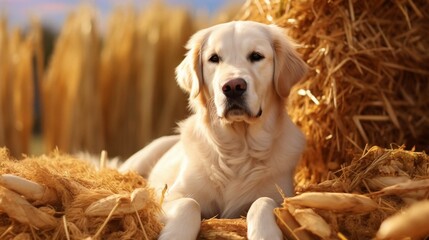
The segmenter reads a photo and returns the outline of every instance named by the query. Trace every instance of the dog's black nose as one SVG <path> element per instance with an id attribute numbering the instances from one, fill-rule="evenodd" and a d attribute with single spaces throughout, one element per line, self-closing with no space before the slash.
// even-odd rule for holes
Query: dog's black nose
<path id="1" fill-rule="evenodd" d="M 224 94 L 227 98 L 236 98 L 242 96 L 244 92 L 245 92 L 247 88 L 247 84 L 244 79 L 240 78 L 236 78 L 231 80 L 230 80 L 227 82 L 222 86 L 222 90 Z"/>

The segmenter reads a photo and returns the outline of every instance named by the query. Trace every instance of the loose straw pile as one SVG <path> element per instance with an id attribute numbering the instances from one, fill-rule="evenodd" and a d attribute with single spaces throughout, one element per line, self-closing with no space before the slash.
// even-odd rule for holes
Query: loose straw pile
<path id="1" fill-rule="evenodd" d="M 0 150 L 0 239 L 83 239 L 87 238 L 98 239 L 156 239 L 162 227 L 158 219 L 160 211 L 159 203 L 154 200 L 154 191 L 146 186 L 146 181 L 140 176 L 133 173 L 121 174 L 114 170 L 104 169 L 97 171 L 86 162 L 67 155 L 62 155 L 57 152 L 35 158 L 28 157 L 19 161 L 10 158 L 5 148 Z"/>
<path id="2" fill-rule="evenodd" d="M 217 219 L 213 218 L 211 219 L 203 220 L 201 224 L 200 232 L 197 239 L 200 240 L 216 240 L 220 239 L 231 240 L 243 240 L 247 239 L 247 227 L 245 219 L 242 218 L 238 219 Z"/>
<path id="3" fill-rule="evenodd" d="M 301 126 L 308 138 L 308 148 L 304 155 L 302 165 L 295 176 L 299 186 L 312 182 L 317 182 L 326 177 L 328 172 L 339 168 L 342 163 L 351 161 L 353 153 L 361 152 L 366 144 L 388 147 L 393 143 L 410 147 L 415 146 L 418 151 L 429 150 L 429 99 L 426 95 L 429 91 L 429 40 L 428 36 L 429 22 L 429 2 L 421 0 L 398 1 L 382 0 L 373 1 L 341 0 L 330 1 L 324 0 L 286 0 L 274 1 L 248 0 L 238 18 L 278 24 L 289 29 L 287 33 L 301 45 L 299 51 L 311 69 L 305 80 L 298 85 L 290 97 L 289 111 L 295 122 Z"/>
<path id="4" fill-rule="evenodd" d="M 343 167 L 336 175 L 321 183 L 299 190 L 303 192 L 295 197 L 286 198 L 282 209 L 276 212 L 288 211 L 294 216 L 297 205 L 300 211 L 305 211 L 300 215 L 312 215 L 303 217 L 307 222 L 301 223 L 302 219 L 295 218 L 307 232 L 316 233 L 311 227 L 315 227 L 317 232 L 330 233 L 326 235 L 318 235 L 321 239 L 340 235 L 352 239 L 370 239 L 375 237 L 382 239 L 413 237 L 413 239 L 429 235 L 429 224 L 426 219 L 429 215 L 429 175 L 427 171 L 429 164 L 429 156 L 420 152 L 406 151 L 402 149 L 385 149 L 377 147 L 373 147 L 364 151 L 361 156 L 356 157 L 347 167 Z M 304 225 L 316 215 L 321 223 Z M 289 219 L 278 214 L 279 219 Z M 290 226 L 291 220 L 285 220 Z M 306 211 L 314 211 L 310 214 Z"/>
<path id="5" fill-rule="evenodd" d="M 26 157 L 21 160 L 12 159 L 5 148 L 0 148 L 0 239 L 149 239 L 156 239 L 162 228 L 159 218 L 162 212 L 159 201 L 155 200 L 153 190 L 146 185 L 146 180 L 134 173 L 121 174 L 114 170 L 103 168 L 98 171 L 87 161 L 83 161 L 74 157 L 56 152 L 38 157 Z M 244 219 L 209 219 L 202 222 L 198 239 L 234 239 L 239 240 L 246 239 L 246 223 Z"/>

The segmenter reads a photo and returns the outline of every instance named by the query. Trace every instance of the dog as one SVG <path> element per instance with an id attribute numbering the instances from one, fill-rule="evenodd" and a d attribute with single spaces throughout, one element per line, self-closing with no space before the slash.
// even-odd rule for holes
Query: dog
<path id="1" fill-rule="evenodd" d="M 308 67 L 295 50 L 295 45 L 287 37 L 283 29 L 277 26 L 248 21 L 232 21 L 201 30 L 193 35 L 186 46 L 188 51 L 184 59 L 176 69 L 176 79 L 179 86 L 189 94 L 189 105 L 193 115 L 178 124 L 179 135 L 159 138 L 128 159 L 119 169 L 123 172 L 134 170 L 148 178 L 149 184 L 157 190 L 160 198 L 164 187 L 168 186 L 163 205 L 163 220 L 165 225 L 158 239 L 196 239 L 202 218 L 218 217 L 223 218 L 234 218 L 247 215 L 248 239 L 282 239 L 282 233 L 276 223 L 273 211 L 283 200 L 276 187 L 277 185 L 289 195 L 294 194 L 293 177 L 294 169 L 305 146 L 305 138 L 301 131 L 290 119 L 285 108 L 287 98 L 293 85 L 303 78 Z"/>

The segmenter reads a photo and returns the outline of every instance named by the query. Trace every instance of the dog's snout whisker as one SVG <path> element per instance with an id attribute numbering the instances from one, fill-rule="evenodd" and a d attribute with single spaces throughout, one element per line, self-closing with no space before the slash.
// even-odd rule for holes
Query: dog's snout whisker
<path id="1" fill-rule="evenodd" d="M 247 84 L 245 80 L 241 78 L 237 78 L 230 80 L 223 85 L 222 87 L 222 91 L 227 98 L 232 98 L 241 97 L 247 89 Z"/>

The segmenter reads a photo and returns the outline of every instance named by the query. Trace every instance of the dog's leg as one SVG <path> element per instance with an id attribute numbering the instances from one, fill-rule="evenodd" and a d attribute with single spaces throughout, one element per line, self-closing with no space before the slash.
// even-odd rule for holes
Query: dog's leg
<path id="1" fill-rule="evenodd" d="M 254 202 L 251 206 L 248 212 L 247 217 L 247 223 L 248 227 L 247 234 L 249 240 L 279 240 L 283 239 L 281 230 L 279 228 L 275 220 L 275 217 L 273 211 L 277 204 L 273 199 L 265 197 L 261 197 Z"/>
<path id="2" fill-rule="evenodd" d="M 136 153 L 129 158 L 119 167 L 119 171 L 123 173 L 130 171 L 135 171 L 147 179 L 149 173 L 158 160 L 175 144 L 180 140 L 180 135 L 174 135 L 172 136 L 167 136 L 156 139 L 149 144 L 141 150 Z"/>
<path id="3" fill-rule="evenodd" d="M 158 239 L 161 240 L 169 240 L 173 239 L 180 240 L 195 240 L 199 232 L 201 221 L 201 213 L 200 206 L 194 199 L 188 198 L 180 198 L 163 204 L 164 218 L 162 219 L 165 225 Z"/>

